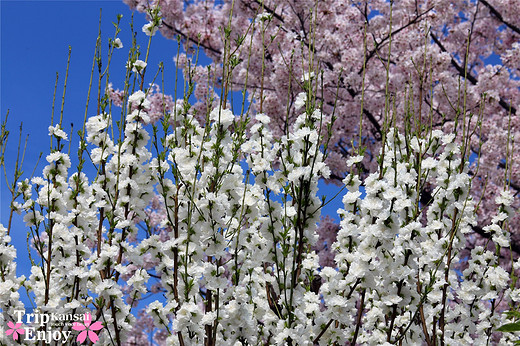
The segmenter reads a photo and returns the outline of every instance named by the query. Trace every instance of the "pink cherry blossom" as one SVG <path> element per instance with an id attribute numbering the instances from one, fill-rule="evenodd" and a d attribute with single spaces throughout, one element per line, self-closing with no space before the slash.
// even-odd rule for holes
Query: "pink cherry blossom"
<path id="1" fill-rule="evenodd" d="M 103 329 L 103 324 L 99 321 L 92 323 L 92 317 L 90 313 L 85 313 L 85 318 L 82 324 L 78 322 L 74 322 L 72 329 L 80 332 L 77 337 L 77 342 L 84 343 L 88 336 L 88 340 L 95 344 L 99 339 L 98 335 L 94 332 Z"/>
<path id="2" fill-rule="evenodd" d="M 18 340 L 19 334 L 24 334 L 25 332 L 26 331 L 22 328 L 22 323 L 17 323 L 15 324 L 11 321 L 10 320 L 7 324 L 9 328 L 6 332 L 5 332 L 7 336 L 12 335 L 13 340 Z"/>
<path id="3" fill-rule="evenodd" d="M 475 115 L 483 103 L 482 135 L 473 135 L 471 151 L 475 157 L 482 140 L 482 154 L 476 179 L 486 179 L 490 191 L 501 186 L 504 168 L 501 162 L 507 140 L 508 112 L 512 112 L 511 126 L 516 144 L 520 139 L 520 119 L 517 114 L 520 96 L 520 72 L 517 61 L 520 36 L 520 7 L 515 0 L 501 1 L 372 1 L 350 2 L 345 0 L 263 1 L 242 0 L 234 3 L 231 21 L 231 44 L 234 49 L 234 39 L 241 35 L 253 45 L 250 58 L 247 48 L 241 51 L 242 62 L 234 69 L 232 89 L 241 91 L 247 74 L 248 93 L 253 111 L 280 115 L 272 119 L 273 131 L 277 137 L 284 133 L 286 120 L 295 121 L 297 113 L 297 96 L 302 90 L 301 71 L 323 71 L 323 100 L 326 113 L 331 113 L 333 104 L 338 118 L 334 124 L 327 162 L 331 165 L 333 183 L 345 175 L 344 161 L 353 153 L 352 140 L 358 140 L 364 52 L 364 28 L 366 23 L 367 57 L 364 96 L 365 100 L 361 143 L 368 148 L 363 166 L 368 172 L 376 168 L 375 158 L 381 144 L 384 118 L 386 77 L 385 63 L 379 60 L 387 57 L 391 32 L 391 63 L 389 67 L 389 92 L 394 95 L 398 126 L 402 126 L 406 105 L 406 94 L 413 90 L 414 112 L 424 120 L 445 131 L 452 129 L 458 111 L 453 105 L 462 105 L 459 90 L 463 87 L 467 93 L 465 109 Z M 222 77 L 223 47 L 222 37 L 216 27 L 226 27 L 233 1 L 184 2 L 177 0 L 123 0 L 131 7 L 143 12 L 160 5 L 163 25 L 159 29 L 166 38 L 182 37 L 187 51 L 198 43 L 213 61 L 210 66 L 217 79 Z M 198 100 L 194 108 L 200 115 L 207 107 L 205 100 L 211 91 L 202 67 L 195 66 L 195 95 Z M 511 166 L 511 189 L 520 192 L 520 151 L 515 149 Z M 479 225 L 487 223 L 494 206 L 491 192 L 486 192 L 479 209 Z M 305 65 L 311 40 L 315 42 L 316 57 L 319 62 L 314 66 Z M 520 216 L 511 219 L 514 231 L 520 229 Z M 471 192 L 476 198 L 483 191 L 476 182 Z M 182 54 L 178 68 L 186 67 L 187 56 Z M 317 16 L 314 24 L 309 11 L 316 6 Z M 255 35 L 247 28 L 256 17 Z M 293 71 L 287 69 L 288 60 L 293 62 Z M 519 208 L 520 200 L 517 196 L 514 206 Z M 269 40 L 263 42 L 260 30 Z M 465 59 L 468 36 L 470 44 Z M 289 113 L 284 112 L 289 101 Z M 337 86 L 339 99 L 335 102 Z M 292 80 L 289 94 L 288 80 Z M 259 93 L 261 84 L 266 88 Z M 469 66 L 466 75 L 464 65 Z M 261 93 L 265 99 L 260 103 Z"/>

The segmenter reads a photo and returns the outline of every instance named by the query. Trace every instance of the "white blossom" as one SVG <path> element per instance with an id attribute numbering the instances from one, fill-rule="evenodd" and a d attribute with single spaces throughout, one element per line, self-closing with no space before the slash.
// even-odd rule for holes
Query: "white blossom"
<path id="1" fill-rule="evenodd" d="M 64 140 L 68 140 L 68 136 L 67 135 L 61 128 L 59 124 L 55 126 L 49 126 L 48 131 L 49 129 L 49 136 L 54 136 L 57 138 L 59 138 Z"/>
<path id="2" fill-rule="evenodd" d="M 113 42 L 113 44 L 114 48 L 119 49 L 123 48 L 123 44 L 121 40 L 119 39 L 121 38 L 116 38 Z"/>
<path id="3" fill-rule="evenodd" d="M 132 70 L 132 71 L 136 73 L 140 73 L 146 68 L 147 64 L 147 63 L 141 60 L 137 60 L 134 62 L 128 61 L 127 64 L 127 68 Z"/>
<path id="4" fill-rule="evenodd" d="M 142 30 L 142 32 L 146 34 L 148 36 L 154 36 L 158 29 L 157 25 L 151 22 L 148 23 L 143 25 Z"/>
<path id="5" fill-rule="evenodd" d="M 303 92 L 300 92 L 297 96 L 296 100 L 295 101 L 295 106 L 296 110 L 300 109 L 300 108 L 304 107 L 307 99 L 307 94 Z"/>
<path id="6" fill-rule="evenodd" d="M 315 75 L 314 72 L 306 72 L 301 78 L 301 80 L 302 82 L 306 82 L 311 80 L 313 79 Z"/>

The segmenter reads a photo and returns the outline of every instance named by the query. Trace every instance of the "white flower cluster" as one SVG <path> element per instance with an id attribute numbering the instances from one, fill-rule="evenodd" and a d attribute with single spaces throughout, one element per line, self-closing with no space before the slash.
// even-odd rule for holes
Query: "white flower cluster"
<path id="1" fill-rule="evenodd" d="M 137 73 L 142 73 L 142 71 L 146 68 L 147 64 L 147 63 L 141 60 L 137 60 L 135 61 L 128 61 L 125 68 L 133 70 L 131 71 Z"/>
<path id="2" fill-rule="evenodd" d="M 488 343 L 492 332 L 505 321 L 494 310 L 509 282 L 508 274 L 497 263 L 495 254 L 475 248 L 469 267 L 463 272 L 464 279 L 460 281 L 452 267 L 459 261 L 458 253 L 465 245 L 464 234 L 469 232 L 476 223 L 474 203 L 468 195 L 470 180 L 465 162 L 461 162 L 459 148 L 452 136 L 436 131 L 426 138 L 405 137 L 392 128 L 388 134 L 379 171 L 365 178 L 363 192 L 359 177 L 353 172 L 343 180 L 349 191 L 343 199 L 345 206 L 339 213 L 342 217 L 341 227 L 334 246 L 338 271 L 326 268 L 321 271 L 322 280 L 326 282 L 321 289 L 325 303 L 325 319 L 340 322 L 326 330 L 325 338 L 342 344 L 348 341 L 370 344 L 396 343 L 403 339 L 410 344 L 442 339 L 448 344 Z M 430 197 L 421 199 L 421 189 L 432 186 Z M 361 162 L 362 156 L 349 159 L 349 165 Z"/>
<path id="3" fill-rule="evenodd" d="M 142 32 L 146 34 L 148 36 L 154 36 L 158 29 L 157 25 L 151 22 L 150 22 L 142 26 Z"/>
<path id="4" fill-rule="evenodd" d="M 502 247 L 508 248 L 510 244 L 510 238 L 509 231 L 503 227 L 505 222 L 509 217 L 513 216 L 513 210 L 511 206 L 514 200 L 514 197 L 510 191 L 505 190 L 500 192 L 500 195 L 494 200 L 498 206 L 498 213 L 492 219 L 492 224 L 484 227 L 484 231 L 488 232 L 492 234 L 492 238 L 494 243 Z"/>
<path id="5" fill-rule="evenodd" d="M 116 38 L 113 42 L 113 46 L 117 49 L 119 49 L 123 48 L 123 44 L 120 38 Z"/>
<path id="6" fill-rule="evenodd" d="M 53 136 L 58 139 L 68 140 L 68 136 L 67 135 L 61 128 L 59 124 L 55 126 L 49 126 L 48 131 L 49 129 L 49 136 Z"/>
<path id="7" fill-rule="evenodd" d="M 352 156 L 347 162 L 351 172 L 343 181 L 347 189 L 340 211 L 341 225 L 334 245 L 336 267 L 320 267 L 317 253 L 311 250 L 318 238 L 316 230 L 322 204 L 318 194 L 318 179 L 330 177 L 322 149 L 322 112 L 305 110 L 281 139 L 274 139 L 267 114 L 256 114 L 253 125 L 241 121 L 229 109 L 217 108 L 207 114 L 208 123 L 202 127 L 189 110 L 171 127 L 165 123 L 163 138 L 155 145 L 156 157 L 147 150 L 150 103 L 144 91 L 135 91 L 128 99 L 126 120 L 119 139 L 112 137 L 112 114 L 100 113 L 86 122 L 88 149 L 98 175 L 91 181 L 81 169 L 69 175 L 70 158 L 58 150 L 49 155 L 42 176 L 18 183 L 24 202 L 15 205 L 26 212 L 24 219 L 32 234 L 33 246 L 41 259 L 24 285 L 33 293 L 36 305 L 59 311 L 97 308 L 111 334 L 102 332 L 100 343 L 109 344 L 109 337 L 126 340 L 135 318 L 130 309 L 142 296 L 153 290 L 150 282 L 154 279 L 167 301 L 150 303 L 147 309 L 157 328 L 168 327 L 167 344 L 201 345 L 209 336 L 218 344 L 383 344 L 410 343 L 483 344 L 490 341 L 497 326 L 508 321 L 496 309 L 501 300 L 520 301 L 518 289 L 509 289 L 510 275 L 498 265 L 498 255 L 480 246 L 474 249 L 462 274 L 452 270 L 465 243 L 464 235 L 475 225 L 475 204 L 468 195 L 471 179 L 454 136 L 435 131 L 422 139 L 390 129 L 380 156 L 378 170 L 362 181 L 355 171 L 364 156 Z M 17 290 L 24 278 L 15 278 L 14 251 L 4 228 L 0 226 L 0 268 L 3 272 L 0 294 L 3 310 L 18 305 Z M 512 195 L 505 191 L 496 199 L 500 209 L 487 228 L 497 246 L 508 247 L 507 219 L 511 216 Z M 152 227 L 149 203 L 163 215 Z M 65 139 L 59 127 L 51 127 L 50 135 Z M 146 220 L 145 232 L 139 232 L 137 223 Z"/>
<path id="8" fill-rule="evenodd" d="M 4 226 L 0 224 L 0 305 L 0 309 L 5 316 L 14 316 L 14 310 L 23 309 L 23 305 L 19 302 L 20 294 L 18 292 L 25 278 L 24 276 L 18 277 L 16 275 L 16 250 L 13 245 L 10 245 L 11 237 L 7 234 L 7 230 Z M 6 335 L 3 332 L 0 336 L 0 343 L 3 343 L 7 344 L 8 340 Z"/>
<path id="9" fill-rule="evenodd" d="M 75 172 L 69 176 L 70 160 L 67 154 L 57 151 L 47 156 L 48 165 L 43 169 L 43 176 L 31 179 L 33 186 L 27 181 L 19 182 L 19 190 L 26 202 L 19 207 L 27 211 L 24 219 L 32 234 L 33 246 L 43 261 L 33 266 L 31 276 L 24 284 L 34 295 L 34 301 L 39 306 L 57 312 L 70 313 L 70 309 L 90 309 L 94 302 L 102 311 L 112 334 L 116 325 L 120 334 L 131 330 L 134 317 L 130 312 L 131 306 L 124 301 L 124 292 L 128 292 L 133 300 L 139 299 L 140 295 L 147 292 L 148 273 L 143 269 L 137 270 L 127 282 L 128 288 L 123 287 L 116 281 L 120 274 L 128 272 L 127 266 L 131 263 L 139 263 L 140 256 L 133 252 L 137 250 L 128 242 L 138 234 L 134 219 L 145 219 L 145 209 L 153 195 L 154 179 L 150 165 L 151 154 L 146 148 L 149 137 L 141 122 L 145 120 L 147 107 L 141 91 L 130 96 L 130 103 L 138 103 L 138 107 L 130 112 L 125 125 L 123 138 L 115 143 L 111 137 L 112 115 L 103 113 L 88 119 L 86 126 L 86 139 L 91 147 L 90 156 L 92 163 L 98 167 L 98 175 L 90 182 L 84 172 Z M 59 127 L 49 127 L 50 135 L 66 138 Z M 11 252 L 3 251 L 1 257 L 8 256 Z M 36 190 L 36 199 L 32 196 Z"/>
<path id="10" fill-rule="evenodd" d="M 262 12 L 257 15 L 255 20 L 258 22 L 261 22 L 268 21 L 272 20 L 273 16 L 272 14 L 266 12 Z"/>
<path id="11" fill-rule="evenodd" d="M 303 92 L 302 92 L 298 94 L 296 99 L 295 102 L 295 106 L 297 110 L 298 110 L 305 106 L 305 105 L 307 98 L 307 94 Z"/>

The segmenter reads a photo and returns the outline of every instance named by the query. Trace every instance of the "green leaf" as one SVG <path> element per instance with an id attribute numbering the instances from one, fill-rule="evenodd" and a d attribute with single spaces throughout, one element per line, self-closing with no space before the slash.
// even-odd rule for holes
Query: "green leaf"
<path id="1" fill-rule="evenodd" d="M 504 332 L 513 332 L 520 331 L 520 322 L 515 322 L 517 323 L 510 323 L 503 325 L 497 329 L 497 331 Z"/>
<path id="2" fill-rule="evenodd" d="M 515 318 L 520 319 L 520 311 L 510 310 L 511 311 L 506 311 L 505 314 L 510 318 Z"/>

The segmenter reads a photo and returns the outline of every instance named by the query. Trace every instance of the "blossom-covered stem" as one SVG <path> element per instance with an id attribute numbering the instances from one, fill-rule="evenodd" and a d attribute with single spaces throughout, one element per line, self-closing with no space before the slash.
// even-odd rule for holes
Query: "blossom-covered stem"
<path id="1" fill-rule="evenodd" d="M 424 335 L 424 339 L 427 345 L 429 346 L 433 345 L 429 335 L 426 321 L 422 302 L 421 302 L 418 307 L 420 322 Z M 420 295 L 422 291 L 422 286 L 418 276 L 417 281 L 417 291 Z M 435 341 L 436 336 L 435 331 L 434 329 L 432 332 L 432 337 Z M 436 324 L 434 319 L 433 327 L 434 326 L 433 328 L 435 328 Z M 402 333 L 403 336 L 406 333 Z"/>
<path id="2" fill-rule="evenodd" d="M 297 196 L 296 201 L 298 207 L 295 225 L 295 231 L 297 235 L 294 240 L 295 244 L 294 248 L 295 250 L 297 245 L 296 255 L 293 259 L 293 272 L 290 299 L 290 307 L 292 308 L 294 289 L 297 285 L 297 281 L 300 275 L 304 249 L 304 231 L 306 227 L 308 215 L 307 208 L 311 205 L 310 196 L 311 181 L 300 177 L 298 186 L 295 188 L 294 182 L 291 184 L 293 198 Z M 302 166 L 310 165 L 310 177 L 314 172 L 314 166 L 318 148 L 316 145 L 314 153 L 310 153 L 313 145 L 309 140 L 309 135 L 304 138 Z M 313 63 L 313 44 L 309 48 L 309 69 L 312 69 Z M 316 95 L 312 91 L 312 83 L 309 78 L 308 85 L 308 90 L 309 96 Z M 319 122 L 317 127 L 321 132 L 322 118 L 322 110 L 321 108 Z M 313 101 L 311 97 L 307 103 L 308 109 L 313 108 Z M 291 313 L 289 316 L 289 324 L 291 321 Z M 308 72 L 310 77 L 312 72 Z M 311 33 L 316 32 L 313 29 Z M 310 119 L 306 119 L 311 123 Z M 322 134 L 318 131 L 318 135 Z M 316 89 L 318 84 L 316 83 Z"/>
<path id="3" fill-rule="evenodd" d="M 224 78 L 223 81 L 223 85 L 221 93 L 221 107 L 225 107 L 228 97 L 229 87 L 229 83 L 232 82 L 231 75 L 232 69 L 234 68 L 233 64 L 231 60 L 232 57 L 230 36 L 231 32 L 231 26 L 235 1 L 236 0 L 231 0 L 232 2 L 229 10 L 229 14 L 227 26 L 223 28 L 224 34 L 223 33 L 224 45 L 224 51 L 223 56 L 224 60 L 223 65 L 223 74 Z"/>
<path id="4" fill-rule="evenodd" d="M 385 156 L 385 152 L 388 129 L 389 129 L 392 122 L 389 118 L 391 110 L 390 102 L 391 100 L 391 96 L 389 92 L 390 74 L 391 53 L 392 41 L 392 13 L 394 1 L 391 0 L 389 4 L 389 25 L 388 44 L 388 48 L 387 63 L 384 67 L 385 71 L 385 95 L 383 117 L 384 115 L 382 134 L 382 145 L 380 158 L 379 167 L 380 178 L 382 178 L 383 172 L 383 159 Z M 378 55 L 379 60 L 384 64 L 383 59 Z"/>
<path id="5" fill-rule="evenodd" d="M 277 273 L 276 273 L 275 277 L 279 291 L 282 288 L 280 267 L 280 260 L 278 254 L 278 237 L 275 233 L 275 218 L 273 214 L 274 208 L 272 204 L 271 197 L 271 190 L 267 186 L 263 188 L 263 195 L 265 196 L 268 208 L 269 219 L 269 223 L 268 230 L 272 238 L 272 247 L 271 249 L 276 266 Z M 266 286 L 266 292 L 270 307 L 281 319 L 281 312 L 278 304 L 276 295 L 270 294 L 273 292 L 269 288 L 269 286 Z M 262 159 L 266 159 L 265 147 L 266 149 L 267 144 L 264 144 L 264 132 L 260 130 L 259 134 L 260 146 L 260 152 Z M 267 172 L 263 171 L 262 174 L 262 178 L 264 182 L 267 182 L 268 177 Z M 266 271 L 266 266 L 264 266 L 264 271 Z"/>
<path id="6" fill-rule="evenodd" d="M 357 340 L 362 321 L 362 317 L 364 308 L 366 290 L 362 289 L 361 291 L 359 304 L 357 312 L 356 322 L 354 334 L 352 338 L 351 345 L 356 345 Z"/>
<path id="7" fill-rule="evenodd" d="M 101 244 L 103 239 L 102 232 L 103 223 L 105 218 L 105 208 L 100 206 L 99 211 L 99 220 L 97 230 L 97 255 L 99 256 L 101 252 Z M 106 175 L 105 166 L 105 162 L 104 159 L 101 163 L 101 176 L 105 177 Z M 102 279 L 104 279 L 108 274 L 109 273 L 102 270 L 100 273 Z M 106 179 L 104 179 L 103 184 L 103 190 L 107 189 L 106 188 Z"/>
<path id="8" fill-rule="evenodd" d="M 394 343 L 397 344 L 401 342 L 406 336 L 406 334 L 412 325 L 416 320 L 417 316 L 421 313 L 422 308 L 427 299 L 427 294 L 423 293 L 420 300 L 418 304 L 418 308 L 412 317 L 410 322 L 405 328 L 400 331 L 401 332 L 399 336 L 395 338 Z M 428 334 L 427 330 L 423 330 L 426 341 L 428 345 L 436 345 L 436 338 L 437 318 L 438 317 L 434 316 L 432 326 L 432 340 L 427 339 Z M 434 282 L 430 282 L 431 285 Z"/>
<path id="9" fill-rule="evenodd" d="M 179 239 L 179 194 L 180 186 L 178 183 L 177 186 L 174 198 L 174 220 L 173 224 L 174 234 L 175 239 Z M 178 246 L 175 246 L 174 250 L 174 288 L 173 286 L 175 300 L 176 299 L 179 303 L 178 287 L 179 255 L 179 251 Z M 183 334 L 179 333 L 180 340 Z"/>
<path id="10" fill-rule="evenodd" d="M 86 118 L 85 118 L 82 129 L 80 133 L 80 140 L 77 153 L 78 158 L 77 173 L 73 178 L 74 184 L 72 193 L 73 205 L 74 209 L 77 209 L 80 204 L 78 197 L 85 190 L 84 182 L 81 178 L 81 175 L 84 162 L 83 155 L 86 147 L 85 138 L 85 132 Z M 75 274 L 70 297 L 77 300 L 79 298 L 80 290 L 80 278 Z M 76 267 L 79 268 L 81 263 L 81 255 L 78 247 L 80 243 L 79 235 L 74 234 Z M 77 229 L 81 229 L 79 222 L 79 215 L 76 214 L 72 223 Z M 90 86 L 89 89 L 87 100 L 90 96 Z M 76 308 L 73 309 L 73 315 L 76 311 Z M 81 243 L 85 240 L 82 236 Z M 92 74 L 91 76 L 91 82 L 92 80 Z"/>
<path id="11" fill-rule="evenodd" d="M 50 274 L 51 276 L 51 268 L 52 262 L 51 262 L 53 238 L 52 236 L 53 232 L 54 224 L 54 219 L 50 219 L 49 224 L 46 230 L 48 236 L 47 251 L 46 266 L 45 285 L 44 300 L 44 304 L 47 304 L 49 300 L 50 283 L 51 279 Z M 51 189 L 47 189 L 47 202 L 50 210 L 54 210 L 54 201 L 50 199 Z M 49 184 L 56 185 L 55 175 L 58 173 L 54 173 L 52 180 L 49 177 L 47 183 Z M 59 140 L 57 145 L 59 148 Z M 58 163 L 55 164 L 58 166 Z"/>
<path id="12" fill-rule="evenodd" d="M 264 99 L 263 95 L 264 91 L 264 83 L 265 61 L 265 55 L 266 51 L 265 46 L 265 29 L 267 29 L 263 26 L 265 25 L 265 20 L 261 20 L 261 27 L 262 49 L 261 63 L 261 67 L 260 84 L 261 82 L 260 91 L 260 103 L 259 112 L 262 113 L 263 111 L 263 105 Z M 262 0 L 262 11 L 263 13 L 264 4 Z"/>
<path id="13" fill-rule="evenodd" d="M 55 223 L 54 218 L 50 218 L 46 231 L 48 236 L 46 265 L 45 285 L 44 302 L 45 306 L 49 300 L 52 260 L 51 262 L 53 239 L 53 230 Z M 60 115 L 59 128 L 62 125 L 65 96 L 66 91 L 71 52 L 71 47 L 69 46 L 65 80 L 64 83 Z M 59 173 L 59 168 L 60 162 L 58 159 L 55 164 L 56 168 L 54 172 L 49 172 L 50 178 L 47 176 L 47 183 L 54 188 L 57 188 L 57 183 L 56 178 Z M 58 208 L 55 208 L 55 199 L 50 197 L 51 195 L 51 188 L 47 188 L 47 199 L 48 213 L 53 212 Z M 54 135 L 57 141 L 54 151 L 61 152 L 62 148 L 61 142 L 61 137 Z M 51 151 L 52 147 L 52 135 L 51 138 Z M 52 113 L 51 122 L 54 115 Z"/>
<path id="14" fill-rule="evenodd" d="M 301 176 L 296 191 L 293 184 L 293 196 L 297 195 L 296 199 L 298 207 L 295 225 L 295 231 L 297 235 L 295 238 L 295 250 L 297 245 L 297 250 L 295 251 L 296 255 L 293 260 L 293 270 L 290 300 L 290 306 L 292 307 L 294 288 L 296 287 L 301 271 L 301 267 L 303 259 L 304 245 L 305 241 L 304 232 L 307 223 L 308 213 L 307 208 L 311 205 L 310 196 L 310 188 L 311 182 L 306 180 Z M 311 145 L 307 140 L 304 143 L 309 146 L 303 148 L 304 156 L 303 160 L 304 165 L 309 164 L 307 154 L 310 149 Z M 312 176 L 314 168 L 314 160 L 310 166 Z M 291 322 L 291 318 L 289 318 L 289 323 Z"/>
<path id="15" fill-rule="evenodd" d="M 174 282 L 173 286 L 174 296 L 178 304 L 176 311 L 180 305 L 180 301 L 178 292 L 179 260 L 179 248 L 177 244 L 173 249 L 174 255 Z M 177 184 L 177 186 L 174 198 L 174 220 L 173 224 L 174 234 L 175 239 L 179 239 L 179 202 L 178 200 L 179 196 L 180 184 Z M 177 336 L 178 336 L 179 344 L 182 346 L 184 346 L 184 341 L 183 336 L 181 331 L 178 331 Z M 162 191 L 165 191 L 164 186 Z M 169 216 L 169 208 L 168 211 L 168 218 Z"/>
<path id="16" fill-rule="evenodd" d="M 169 199 L 168 197 L 165 179 L 165 175 L 167 171 L 159 161 L 158 168 L 158 183 L 161 187 L 162 195 L 167 218 L 172 229 L 173 227 L 174 239 L 179 239 L 179 199 L 181 184 L 176 184 L 176 189 L 173 195 L 173 216 L 172 213 L 172 206 L 169 205 Z M 175 301 L 180 305 L 178 289 L 179 263 L 179 248 L 177 244 L 173 249 L 173 275 L 174 279 L 173 284 L 173 292 Z M 165 118 L 163 123 L 164 135 L 162 139 L 163 147 L 161 152 L 159 148 L 156 130 L 154 126 L 154 138 L 153 145 L 157 154 L 158 160 L 162 160 L 166 157 L 166 148 L 164 148 L 168 142 L 167 131 L 169 118 Z M 178 171 L 174 170 L 173 172 L 175 181 L 179 181 Z M 182 334 L 179 332 L 179 342 L 183 345 Z M 177 113 L 177 107 L 174 108 L 175 116 Z M 177 123 L 175 118 L 173 123 Z"/>
<path id="17" fill-rule="evenodd" d="M 235 271 L 234 276 L 235 285 L 238 286 L 240 277 L 240 271 L 238 259 L 241 226 L 244 221 L 245 223 L 245 200 L 246 196 L 247 188 L 244 188 L 244 194 L 243 192 L 242 202 L 239 219 L 239 224 L 236 236 L 236 240 L 237 238 L 234 254 Z M 247 187 L 249 180 L 250 171 L 247 169 L 245 183 L 245 187 Z"/>
<path id="18" fill-rule="evenodd" d="M 22 124 L 20 125 L 18 142 L 17 151 L 12 184 L 8 183 L 7 173 L 5 168 L 4 155 L 6 149 L 6 145 L 8 138 L 9 133 L 6 129 L 6 126 L 9 113 L 9 110 L 8 110 L 4 119 L 1 124 L 1 132 L 0 137 L 1 141 L 0 148 L 0 163 L 3 167 L 5 181 L 7 182 L 8 188 L 11 194 L 10 209 L 7 229 L 6 233 L 8 237 L 10 234 L 13 216 L 16 209 L 14 203 L 21 193 L 17 189 L 18 181 L 22 175 L 22 171 L 21 169 L 23 165 L 26 150 L 27 146 L 27 140 L 28 136 L 26 137 L 24 146 L 23 148 L 21 160 L 20 159 L 20 155 L 22 132 Z"/>
<path id="19" fill-rule="evenodd" d="M 387 334 L 387 340 L 388 342 L 392 342 L 392 334 L 396 317 L 397 317 L 397 304 L 393 304 L 390 318 L 390 322 Z M 398 282 L 397 287 L 397 296 L 401 296 L 401 293 L 403 286 L 405 283 L 404 279 L 403 279 Z M 403 266 L 407 266 L 411 253 L 411 251 L 406 251 L 405 257 L 404 261 Z"/>
<path id="20" fill-rule="evenodd" d="M 321 331 L 312 342 L 314 343 L 312 344 L 318 344 L 318 343 L 320 339 L 324 334 L 330 326 L 334 321 L 334 319 L 330 319 L 328 323 L 323 327 Z"/>
<path id="21" fill-rule="evenodd" d="M 445 342 L 444 338 L 445 336 L 445 320 L 447 292 L 449 285 L 449 274 L 451 266 L 451 262 L 453 258 L 452 253 L 452 246 L 455 236 L 457 229 L 458 219 L 458 209 L 456 209 L 452 218 L 452 225 L 451 229 L 448 234 L 450 238 L 449 242 L 446 256 L 447 260 L 446 267 L 444 273 L 444 277 L 445 283 L 442 289 L 442 299 L 441 303 L 442 305 L 441 312 L 439 320 L 439 327 L 441 331 L 441 346 L 444 346 Z"/>
<path id="22" fill-rule="evenodd" d="M 71 52 L 71 46 L 69 46 L 68 53 L 67 65 L 65 77 L 64 81 L 64 85 L 63 90 L 61 107 L 60 112 L 60 119 L 59 123 L 60 127 L 62 126 L 63 116 L 65 100 L 65 96 L 67 85 L 68 75 L 70 62 Z"/>
<path id="23" fill-rule="evenodd" d="M 397 310 L 398 306 L 394 303 L 392 306 L 392 311 L 391 311 L 389 327 L 387 333 L 387 342 L 392 342 L 392 335 L 394 327 L 395 320 L 397 316 Z M 420 153 L 422 153 L 422 149 L 419 143 L 419 149 L 415 156 L 415 162 L 418 166 L 418 171 L 417 178 L 415 183 L 418 190 L 421 185 L 420 156 Z M 408 249 L 404 251 L 404 258 L 403 265 L 404 267 L 408 266 L 409 259 L 412 254 L 411 250 Z M 393 153 L 389 153 L 386 155 L 393 155 L 392 162 L 395 167 L 398 160 L 397 147 L 394 147 Z M 404 279 L 401 279 L 397 284 L 397 296 L 401 296 L 401 293 L 403 286 L 405 283 Z M 416 206 L 415 216 L 413 217 L 406 216 L 405 223 L 408 224 L 418 215 L 418 205 Z M 393 187 L 397 188 L 398 183 L 397 170 L 395 170 L 393 178 Z M 392 199 L 389 210 L 390 213 L 394 213 L 395 199 Z M 397 140 L 397 135 L 395 132 L 393 141 Z M 409 152 L 408 155 L 412 156 Z M 417 200 L 419 198 L 417 195 Z"/>
<path id="24" fill-rule="evenodd" d="M 268 229 L 271 235 L 273 240 L 272 249 L 274 260 L 276 264 L 277 275 L 275 275 L 276 281 L 279 289 L 281 290 L 282 286 L 281 280 L 280 263 L 278 252 L 278 246 L 277 242 L 278 238 L 275 233 L 275 230 L 274 226 L 275 222 L 273 213 L 273 209 L 271 199 L 271 190 L 267 187 L 264 191 L 264 195 L 266 199 L 268 207 L 269 219 L 269 224 Z M 267 285 L 266 289 L 267 297 L 268 298 L 270 307 L 275 311 L 275 313 L 281 317 L 281 312 L 278 305 L 277 300 L 276 294 Z M 267 174 L 263 171 L 263 178 L 267 180 Z M 266 271 L 266 267 L 264 267 L 264 271 Z M 263 145 L 262 150 L 263 152 Z M 285 283 L 285 277 L 284 280 Z"/>
<path id="25" fill-rule="evenodd" d="M 108 307 L 110 309 L 112 320 L 113 318 L 113 322 L 115 337 L 115 341 L 117 345 L 121 345 L 121 339 L 120 330 L 118 325 L 116 312 L 118 308 L 115 304 L 114 300 L 111 296 L 110 301 Z"/>
<path id="26" fill-rule="evenodd" d="M 115 340 L 118 345 L 121 343 L 120 329 L 118 325 L 118 319 L 116 313 L 118 308 L 115 304 L 114 298 L 111 295 L 109 306 L 112 316 L 114 328 L 115 336 Z M 119 241 L 119 248 L 117 257 L 115 265 L 120 265 L 123 259 L 124 245 L 128 231 L 128 227 L 122 227 L 121 238 Z M 134 125 L 133 140 L 131 144 L 131 155 L 134 156 L 136 155 L 137 142 L 139 138 L 138 133 L 138 122 L 136 121 Z M 124 219 L 127 220 L 130 218 L 130 200 L 125 204 L 124 211 Z M 132 179 L 134 172 L 134 165 L 130 164 L 128 168 L 128 178 Z M 131 197 L 132 188 L 130 184 L 126 188 L 126 195 Z M 116 282 L 118 281 L 120 274 L 119 270 L 115 274 L 114 278 Z M 107 275 L 110 271 L 110 267 L 107 263 Z M 144 72 L 142 77 L 144 80 Z M 139 118 L 139 112 L 138 115 Z"/>
<path id="27" fill-rule="evenodd" d="M 99 21 L 98 36 L 97 36 L 95 53 L 93 65 L 94 70 L 94 62 L 97 66 L 98 78 L 97 101 L 97 114 L 101 113 L 102 102 L 101 101 L 101 84 L 103 76 L 101 70 L 102 66 L 101 57 L 101 8 Z M 102 229 L 105 216 L 105 208 L 100 206 L 99 211 L 99 220 L 97 230 L 97 255 L 100 256 L 101 251 L 102 233 Z M 102 159 L 99 168 L 101 172 L 101 177 L 105 177 L 103 180 L 103 191 L 107 190 L 106 189 L 106 179 L 105 160 Z M 107 274 L 102 269 L 99 274 L 103 280 Z M 97 313 L 98 313 L 97 317 L 98 319 L 101 312 L 101 308 Z M 90 95 L 90 86 L 89 88 L 89 97 Z M 92 80 L 92 74 L 91 76 L 91 82 Z"/>

